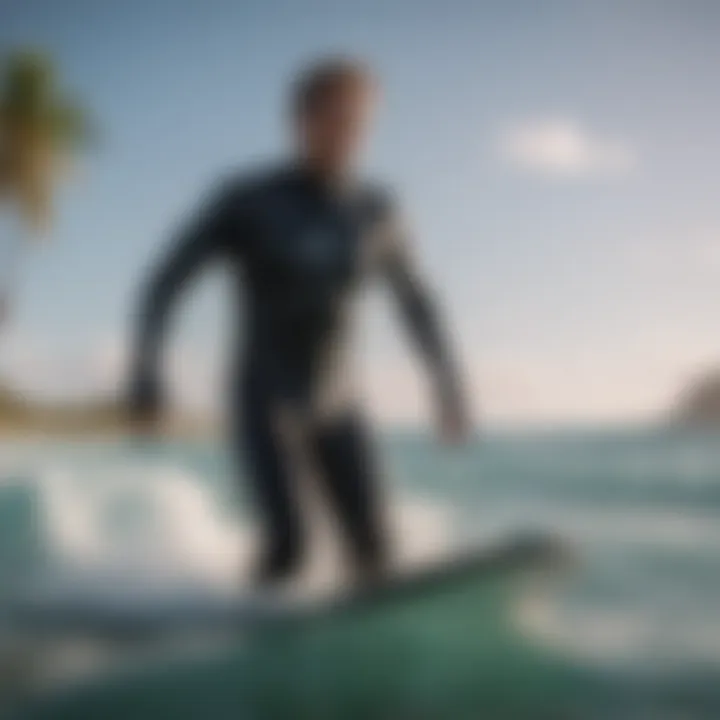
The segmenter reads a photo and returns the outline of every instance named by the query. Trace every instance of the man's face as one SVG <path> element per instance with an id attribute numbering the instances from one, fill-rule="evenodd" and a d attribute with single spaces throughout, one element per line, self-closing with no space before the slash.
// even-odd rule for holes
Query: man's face
<path id="1" fill-rule="evenodd" d="M 298 120 L 299 138 L 304 154 L 315 163 L 332 171 L 341 171 L 350 168 L 355 162 L 370 128 L 375 101 L 374 91 L 369 83 L 356 82 L 336 89 L 319 102 Z"/>

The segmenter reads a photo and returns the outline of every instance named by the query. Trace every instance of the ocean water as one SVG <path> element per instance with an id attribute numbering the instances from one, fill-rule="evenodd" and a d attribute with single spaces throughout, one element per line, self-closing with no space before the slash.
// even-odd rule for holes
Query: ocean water
<path id="1" fill-rule="evenodd" d="M 18 718 L 393 718 L 699 719 L 720 717 L 720 444 L 718 436 L 644 429 L 578 430 L 495 433 L 458 450 L 444 450 L 419 433 L 389 433 L 380 442 L 387 471 L 388 506 L 400 566 L 451 555 L 458 550 L 521 531 L 551 531 L 574 548 L 575 563 L 560 574 L 526 580 L 479 578 L 453 590 L 365 613 L 294 627 L 238 632 L 214 642 L 171 642 L 159 647 L 140 646 L 131 639 L 110 645 L 79 637 L 65 644 L 15 635 L 13 626 L 0 625 L 0 708 Z M 123 442 L 93 443 L 24 442 L 0 445 L 0 599 L 38 577 L 50 588 L 123 599 L 196 591 L 224 592 L 237 587 L 253 552 L 252 514 L 240 480 L 234 478 L 220 449 L 210 444 L 135 446 Z M 307 509 L 313 542 L 307 577 L 314 588 L 331 586 L 339 574 L 333 532 L 315 498 Z"/>

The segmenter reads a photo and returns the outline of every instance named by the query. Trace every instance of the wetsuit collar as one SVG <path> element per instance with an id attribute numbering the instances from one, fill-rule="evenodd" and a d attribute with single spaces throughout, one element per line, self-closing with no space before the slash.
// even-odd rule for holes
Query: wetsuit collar
<path id="1" fill-rule="evenodd" d="M 312 166 L 309 162 L 302 160 L 296 160 L 291 169 L 291 175 L 297 183 L 314 194 L 335 198 L 344 198 L 352 194 L 357 186 L 357 180 L 352 175 L 340 176 L 333 176 L 324 172 L 319 168 Z"/>

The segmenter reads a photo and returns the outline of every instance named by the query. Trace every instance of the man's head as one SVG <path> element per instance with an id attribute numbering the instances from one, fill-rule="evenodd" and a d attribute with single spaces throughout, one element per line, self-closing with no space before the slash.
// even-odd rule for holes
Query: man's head
<path id="1" fill-rule="evenodd" d="M 375 80 L 368 68 L 360 62 L 344 58 L 331 58 L 316 63 L 301 74 L 294 87 L 292 98 L 292 116 L 299 152 L 305 160 L 330 173 L 342 173 L 354 164 L 369 126 L 377 90 Z"/>

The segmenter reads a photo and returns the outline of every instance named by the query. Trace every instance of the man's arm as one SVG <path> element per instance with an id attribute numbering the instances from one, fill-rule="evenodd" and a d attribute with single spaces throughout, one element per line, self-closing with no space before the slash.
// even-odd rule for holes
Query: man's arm
<path id="1" fill-rule="evenodd" d="M 166 326 L 173 304 L 180 292 L 204 265 L 219 254 L 232 230 L 234 209 L 230 191 L 224 187 L 216 191 L 196 215 L 181 231 L 168 252 L 152 273 L 142 292 L 137 321 L 137 329 L 131 368 L 130 405 L 133 416 L 138 419 L 153 419 L 160 409 L 162 402 L 159 379 L 159 369 Z"/>
<path id="2" fill-rule="evenodd" d="M 390 214 L 384 224 L 385 261 L 383 265 L 388 280 L 401 312 L 401 318 L 406 326 L 430 373 L 434 388 L 436 401 L 440 416 L 441 431 L 445 440 L 460 441 L 467 431 L 468 420 L 465 399 L 459 372 L 438 309 L 434 294 L 418 270 L 407 234 L 398 220 Z"/>

